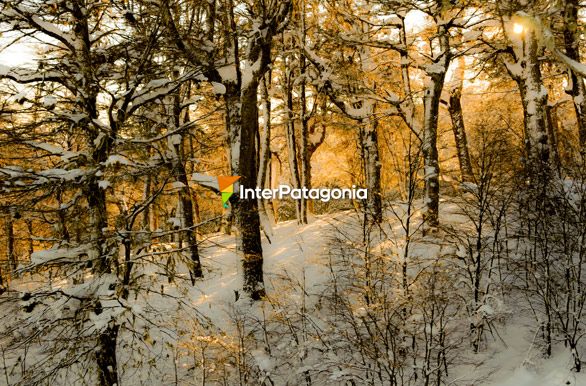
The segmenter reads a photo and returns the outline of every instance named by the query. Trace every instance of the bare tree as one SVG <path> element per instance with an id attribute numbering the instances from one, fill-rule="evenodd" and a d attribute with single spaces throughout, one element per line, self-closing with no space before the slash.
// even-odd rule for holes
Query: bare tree
<path id="1" fill-rule="evenodd" d="M 160 35 L 157 24 L 144 24 L 131 11 L 110 3 L 90 3 L 76 0 L 59 3 L 4 1 L 0 4 L 0 20 L 7 25 L 15 41 L 29 35 L 39 42 L 43 51 L 36 68 L 13 68 L 0 65 L 0 78 L 11 85 L 3 88 L 4 96 L 16 101 L 5 113 L 12 115 L 10 127 L 2 132 L 2 147 L 11 146 L 23 156 L 0 168 L 0 173 L 10 186 L 1 193 L 6 200 L 20 200 L 29 213 L 53 217 L 58 230 L 58 240 L 33 254 L 23 271 L 34 273 L 53 267 L 62 280 L 74 277 L 69 294 L 46 283 L 22 297 L 28 301 L 23 312 L 33 318 L 10 320 L 9 329 L 26 327 L 34 336 L 43 336 L 43 343 L 52 342 L 42 361 L 27 370 L 24 383 L 33 384 L 57 378 L 75 366 L 94 368 L 90 377 L 102 385 L 118 385 L 117 341 L 122 325 L 108 304 L 128 298 L 132 267 L 132 227 L 136 216 L 152 203 L 152 196 L 128 209 L 124 208 L 115 220 L 108 205 L 117 199 L 110 193 L 121 177 L 111 172 L 122 164 L 138 168 L 123 155 L 132 121 L 139 110 L 174 91 L 184 79 L 168 79 L 152 65 Z M 47 307 L 72 310 L 71 316 L 63 319 L 58 314 L 46 313 Z M 124 29 L 112 30 L 117 20 L 125 20 Z M 96 327 L 91 317 L 103 318 L 104 322 Z M 119 261 L 120 248 L 124 247 L 124 259 Z M 36 90 L 33 98 L 26 88 Z M 21 167 L 28 156 L 26 168 Z M 75 228 L 75 237 L 69 234 Z"/>
<path id="2" fill-rule="evenodd" d="M 448 111 L 450 115 L 456 148 L 460 169 L 460 174 L 462 182 L 469 182 L 473 181 L 473 173 L 468 146 L 461 100 L 462 96 L 463 83 L 465 75 L 465 60 L 464 56 L 460 56 L 455 61 L 456 68 L 454 69 L 453 78 L 449 85 Z"/>
<path id="3" fill-rule="evenodd" d="M 195 70 L 200 72 L 199 77 L 212 82 L 218 94 L 223 94 L 226 112 L 226 124 L 230 153 L 231 173 L 241 177 L 240 182 L 242 186 L 254 186 L 257 181 L 258 168 L 257 161 L 256 140 L 259 127 L 257 94 L 259 83 L 269 68 L 271 61 L 272 38 L 286 27 L 292 5 L 291 1 L 273 2 L 266 4 L 262 1 L 257 1 L 250 4 L 241 3 L 254 27 L 240 31 L 238 25 L 245 20 L 240 20 L 236 12 L 237 4 L 231 0 L 209 2 L 200 6 L 199 10 L 204 16 L 205 22 L 200 31 L 202 37 L 201 41 L 191 41 L 182 29 L 179 16 L 171 11 L 177 4 L 161 4 L 163 19 L 172 42 Z M 243 256 L 242 260 L 244 271 L 244 291 L 257 301 L 265 295 L 262 267 L 263 263 L 258 204 L 256 200 L 233 200 L 232 209 L 239 232 L 238 239 Z M 179 7 L 176 12 L 182 11 Z"/>

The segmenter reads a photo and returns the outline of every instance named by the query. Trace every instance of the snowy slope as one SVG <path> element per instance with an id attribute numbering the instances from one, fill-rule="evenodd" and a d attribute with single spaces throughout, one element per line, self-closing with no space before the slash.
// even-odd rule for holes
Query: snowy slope
<path id="1" fill-rule="evenodd" d="M 345 385 L 348 377 L 356 377 L 356 373 L 342 365 L 346 359 L 343 349 L 327 348 L 350 331 L 336 331 L 330 320 L 332 309 L 322 304 L 332 286 L 332 254 L 345 252 L 346 238 L 360 238 L 360 216 L 350 210 L 332 215 L 312 217 L 310 224 L 301 226 L 292 221 L 276 224 L 270 244 L 263 235 L 265 281 L 268 298 L 261 302 L 252 302 L 241 293 L 242 279 L 241 265 L 234 236 L 219 234 L 204 236 L 200 248 L 206 278 L 192 287 L 187 280 L 167 281 L 158 268 L 141 267 L 150 281 L 144 281 L 145 287 L 130 296 L 125 317 L 129 324 L 119 339 L 118 353 L 122 386 L 228 384 L 238 381 L 247 384 L 296 385 L 300 379 L 311 379 L 311 385 Z M 508 298 L 500 311 L 503 316 L 493 324 L 494 331 L 486 332 L 484 344 L 478 354 L 473 353 L 466 339 L 456 348 L 457 358 L 442 384 L 457 385 L 514 386 L 539 386 L 586 385 L 586 376 L 571 371 L 571 354 L 559 344 L 555 346 L 552 358 L 544 360 L 536 343 L 535 323 L 528 309 L 521 309 L 522 299 Z M 374 253 L 394 250 L 400 254 L 404 245 L 400 241 L 403 236 L 399 220 L 404 213 L 401 205 L 395 205 L 395 214 L 387 213 L 388 225 L 385 236 L 375 240 Z M 441 234 L 427 237 L 413 237 L 410 253 L 430 260 L 455 248 L 441 239 Z M 450 226 L 461 231 L 471 226 L 455 204 L 443 203 L 442 216 Z M 19 364 L 15 356 L 6 358 L 12 379 L 18 379 Z M 63 375 L 58 384 L 85 384 Z M 370 311 L 360 307 L 355 314 L 356 321 L 366 317 Z M 33 364 L 38 358 L 32 350 L 26 361 Z M 187 278 L 184 268 L 177 266 L 177 276 Z M 465 320 L 458 329 L 466 331 L 468 327 Z M 417 210 L 413 220 L 416 225 L 419 217 Z M 409 385 L 419 385 L 418 379 Z M 59 287 L 67 283 L 54 283 Z"/>
<path id="2" fill-rule="evenodd" d="M 315 218 L 310 224 L 299 226 L 294 220 L 280 223 L 274 227 L 274 235 L 270 242 L 263 236 L 263 246 L 265 282 L 269 296 L 282 290 L 286 282 L 291 280 L 301 283 L 305 280 L 307 287 L 311 288 L 308 292 L 318 291 L 328 280 L 327 263 L 328 234 L 332 232 L 332 223 L 343 213 L 336 216 Z M 236 303 L 236 295 L 241 299 L 242 277 L 241 263 L 236 248 L 235 236 L 215 235 L 204 240 L 201 245 L 202 263 L 209 271 L 204 280 L 196 283 L 194 290 L 196 299 L 193 304 L 204 314 L 221 325 L 223 316 L 209 310 L 220 305 L 226 306 Z"/>
<path id="3" fill-rule="evenodd" d="M 470 347 L 464 343 L 461 348 L 463 355 L 468 357 L 472 365 L 457 365 L 447 384 L 460 385 L 515 386 L 531 386 L 586 385 L 586 375 L 570 371 L 572 365 L 570 353 L 559 346 L 551 359 L 543 359 L 534 344 L 535 333 L 527 309 L 527 314 L 510 312 L 504 323 L 497 325 L 498 330 L 487 338 L 487 347 L 478 354 L 468 353 Z M 351 224 L 358 221 L 358 217 L 351 211 L 331 216 L 316 216 L 309 225 L 299 226 L 293 221 L 278 224 L 274 229 L 274 236 L 270 245 L 263 237 L 265 280 L 269 297 L 290 296 L 291 303 L 298 301 L 299 293 L 292 290 L 291 280 L 297 283 L 297 288 L 304 283 L 308 294 L 319 294 L 329 283 L 328 253 L 333 234 L 337 228 L 351 228 Z M 232 322 L 226 319 L 232 305 L 237 304 L 244 308 L 252 307 L 248 311 L 259 316 L 263 308 L 260 303 L 251 303 L 246 300 L 235 301 L 235 293 L 241 288 L 241 275 L 239 258 L 235 251 L 235 240 L 232 236 L 216 235 L 203 242 L 204 265 L 210 268 L 211 272 L 205 280 L 196 285 L 199 298 L 195 303 L 197 308 L 223 329 L 230 331 Z M 457 205 L 446 203 L 442 207 L 443 219 L 449 219 L 449 224 L 458 227 L 468 226 Z M 438 252 L 440 247 L 426 239 L 412 245 L 412 252 L 431 255 Z M 401 228 L 396 218 L 389 214 L 392 223 L 390 227 L 395 237 L 402 237 Z M 507 304 L 508 310 L 519 310 L 512 304 Z M 315 301 L 315 296 L 309 296 L 307 302 Z M 271 358 L 262 356 L 269 364 Z M 332 380 L 332 384 L 339 384 Z"/>

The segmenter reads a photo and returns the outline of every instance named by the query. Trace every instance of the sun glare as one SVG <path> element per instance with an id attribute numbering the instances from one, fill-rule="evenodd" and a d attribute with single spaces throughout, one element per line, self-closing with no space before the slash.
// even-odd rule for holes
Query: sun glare
<path id="1" fill-rule="evenodd" d="M 520 34 L 522 33 L 524 29 L 523 25 L 518 23 L 514 23 L 513 30 L 514 33 L 516 34 Z"/>

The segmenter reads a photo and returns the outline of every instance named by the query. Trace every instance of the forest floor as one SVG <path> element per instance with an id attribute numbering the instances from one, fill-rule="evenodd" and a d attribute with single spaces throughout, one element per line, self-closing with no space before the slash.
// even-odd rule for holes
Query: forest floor
<path id="1" fill-rule="evenodd" d="M 509 294 L 499 310 L 499 321 L 490 326 L 493 330 L 486 333 L 480 352 L 474 353 L 467 342 L 456 348 L 459 357 L 467 358 L 455 366 L 446 383 L 452 385 L 529 386 L 586 385 L 586 374 L 571 372 L 572 362 L 571 353 L 560 344 L 555 345 L 552 357 L 545 359 L 541 353 L 533 317 L 521 299 Z M 301 288 L 307 295 L 304 306 L 309 310 L 315 307 L 320 295 L 330 283 L 332 243 L 342 234 L 346 237 L 356 236 L 360 219 L 356 213 L 349 211 L 340 213 L 312 217 L 308 225 L 299 225 L 294 221 L 281 222 L 274 227 L 270 243 L 263 237 L 265 280 L 268 296 L 281 302 L 301 304 Z M 240 261 L 235 251 L 234 237 L 216 234 L 203 242 L 202 255 L 206 256 L 203 263 L 210 271 L 205 281 L 198 283 L 195 290 L 200 295 L 195 307 L 226 332 L 232 330 L 234 323 L 228 317 L 235 304 L 240 304 L 240 309 L 250 307 L 248 311 L 260 318 L 264 312 L 264 306 L 236 298 L 241 285 Z M 469 226 L 469 220 L 461 213 L 460 206 L 452 203 L 443 203 L 442 208 L 442 218 L 448 227 L 456 228 Z M 443 249 L 441 241 L 434 245 L 435 236 L 420 239 L 411 245 L 411 252 L 431 258 Z M 386 217 L 390 224 L 390 233 L 399 238 L 404 236 L 399 219 L 405 214 L 388 212 Z M 271 368 L 270 357 L 265 359 L 264 367 Z M 394 211 L 399 212 L 405 207 L 397 204 Z M 415 215 L 414 222 L 420 221 Z"/>
<path id="2" fill-rule="evenodd" d="M 332 262 L 343 255 L 350 255 L 362 236 L 361 217 L 352 211 L 311 217 L 308 225 L 299 225 L 294 221 L 281 222 L 273 228 L 270 242 L 263 236 L 265 283 L 268 297 L 264 302 L 253 302 L 241 293 L 242 283 L 241 263 L 236 250 L 235 237 L 222 234 L 203 235 L 200 250 L 206 278 L 189 286 L 185 270 L 178 265 L 173 283 L 164 276 L 160 265 L 143 266 L 142 289 L 137 290 L 118 311 L 89 316 L 98 329 L 111 317 L 126 320 L 130 327 L 120 336 L 118 352 L 122 385 L 170 385 L 235 384 L 236 380 L 242 384 L 297 385 L 305 372 L 314 371 L 313 385 L 344 385 L 352 370 L 343 368 L 344 358 L 334 358 L 322 347 L 346 336 L 344 331 L 333 331 L 328 321 L 335 308 L 326 308 L 332 289 L 334 272 L 343 268 Z M 549 359 L 543 357 L 534 317 L 519 293 L 508 292 L 499 296 L 498 304 L 489 312 L 493 318 L 483 337 L 478 354 L 474 353 L 467 337 L 468 321 L 464 318 L 457 322 L 455 334 L 464 338 L 451 348 L 452 365 L 441 383 L 451 385 L 530 386 L 586 385 L 586 374 L 571 372 L 572 354 L 557 342 Z M 385 229 L 373 238 L 373 253 L 400 254 L 404 249 L 404 234 L 400 219 L 405 220 L 404 205 L 393 205 L 393 210 L 388 210 Z M 412 239 L 410 254 L 430 261 L 451 253 L 457 253 L 457 248 L 441 233 Z M 34 365 L 37 360 L 36 348 L 32 347 L 24 361 L 14 352 L 4 357 L 5 376 L 0 376 L 0 384 L 18 379 L 19 367 Z M 446 227 L 461 233 L 471 226 L 457 204 L 443 202 L 441 215 Z M 14 287 L 31 288 L 32 279 L 22 278 Z M 66 376 L 53 384 L 85 384 L 79 382 L 69 383 Z M 318 334 L 324 334 L 324 342 L 316 342 Z M 414 229 L 420 221 L 417 214 L 413 219 Z M 360 317 L 369 311 L 353 310 Z M 54 283 L 55 287 L 67 287 L 67 283 Z M 387 277 L 397 276 L 398 272 L 386 272 Z M 347 284 L 340 279 L 340 291 Z M 329 362 L 334 369 L 328 372 Z"/>

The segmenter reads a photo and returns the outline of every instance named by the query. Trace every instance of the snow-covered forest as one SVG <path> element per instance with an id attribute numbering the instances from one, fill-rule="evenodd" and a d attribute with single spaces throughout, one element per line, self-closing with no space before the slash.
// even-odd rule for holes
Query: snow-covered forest
<path id="1" fill-rule="evenodd" d="M 529 386 L 586 385 L 586 159 L 586 2 L 571 0 L 0 0 L 0 385 L 264 385 Z M 283 187 L 307 191 L 367 189 L 368 194 L 326 199 L 319 195 L 243 197 L 240 188 L 277 190 Z"/>

